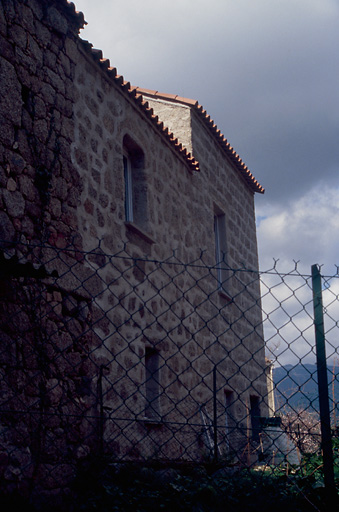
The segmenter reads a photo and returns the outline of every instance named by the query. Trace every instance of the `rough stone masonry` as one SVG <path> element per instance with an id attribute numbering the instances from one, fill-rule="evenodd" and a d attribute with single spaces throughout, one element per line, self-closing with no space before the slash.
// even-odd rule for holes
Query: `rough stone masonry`
<path id="1" fill-rule="evenodd" d="M 239 162 L 220 142 L 202 116 L 192 106 L 178 102 L 158 102 L 137 93 L 88 42 L 82 41 L 78 34 L 85 20 L 67 0 L 3 0 L 0 5 L 0 263 L 0 368 L 1 409 L 0 414 L 0 472 L 4 489 L 49 496 L 67 488 L 76 472 L 78 462 L 90 454 L 107 452 L 116 460 L 143 460 L 156 457 L 167 460 L 203 460 L 214 447 L 205 421 L 213 416 L 213 374 L 217 370 L 218 442 L 223 452 L 239 454 L 249 440 L 250 407 L 262 415 L 267 415 L 264 349 L 258 281 L 252 278 L 258 268 L 254 207 L 255 178 L 245 179 Z M 216 268 L 215 218 L 226 233 L 224 247 L 227 267 L 222 274 Z M 232 412 L 233 438 L 226 428 L 226 403 Z M 134 210 L 133 221 L 126 215 L 128 194 Z M 218 282 L 220 275 L 228 278 L 225 286 Z M 227 269 L 250 269 L 251 273 L 231 271 Z M 126 176 L 130 173 L 130 189 Z"/>

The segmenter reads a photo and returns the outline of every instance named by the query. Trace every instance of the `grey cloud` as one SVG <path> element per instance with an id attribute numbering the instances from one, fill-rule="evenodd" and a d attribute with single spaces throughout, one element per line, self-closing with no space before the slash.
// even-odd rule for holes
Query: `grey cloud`
<path id="1" fill-rule="evenodd" d="M 206 1 L 172 0 L 170 9 L 166 1 L 146 0 L 142 3 L 132 0 L 126 3 L 101 0 L 100 5 L 89 0 L 77 0 L 77 8 L 83 10 L 89 25 L 83 35 L 104 51 L 105 55 L 124 77 L 135 85 L 194 98 L 203 105 L 255 176 L 266 189 L 266 201 L 284 203 L 304 194 L 321 179 L 331 184 L 338 184 L 339 145 L 337 139 L 339 120 L 338 98 L 339 66 L 337 56 L 338 42 L 339 4 L 332 0 L 257 0 L 216 0 Z"/>

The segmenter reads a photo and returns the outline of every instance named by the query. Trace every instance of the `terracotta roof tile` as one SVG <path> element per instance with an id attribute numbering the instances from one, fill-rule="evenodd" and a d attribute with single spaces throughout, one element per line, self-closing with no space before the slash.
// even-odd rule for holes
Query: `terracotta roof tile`
<path id="1" fill-rule="evenodd" d="M 193 99 L 184 98 L 179 96 L 176 96 L 176 101 L 181 102 L 179 103 L 184 103 L 188 105 L 192 105 L 195 106 L 197 105 L 197 101 Z"/>
<path id="2" fill-rule="evenodd" d="M 199 163 L 182 145 L 162 122 L 155 116 L 152 108 L 150 108 L 148 102 L 144 100 L 143 96 L 151 96 L 161 99 L 165 99 L 193 107 L 213 134 L 230 159 L 233 161 L 236 167 L 245 179 L 254 192 L 264 193 L 264 189 L 254 177 L 247 167 L 236 153 L 230 144 L 204 109 L 196 100 L 148 89 L 143 89 L 135 86 L 131 86 L 129 82 L 125 82 L 122 76 L 117 74 L 116 68 L 110 66 L 110 61 L 104 58 L 101 50 L 96 49 L 87 41 L 80 39 L 85 49 L 107 74 L 109 78 L 115 81 L 129 97 L 133 99 L 138 107 L 142 109 L 147 116 L 161 133 L 185 159 L 191 170 L 195 171 L 199 171 Z M 75 18 L 80 28 L 83 28 L 86 23 L 82 12 L 76 11 L 74 3 L 67 0 L 61 0 L 62 4 L 69 9 L 70 15 Z"/>
<path id="3" fill-rule="evenodd" d="M 163 99 L 187 105 L 193 107 L 209 130 L 212 132 L 217 141 L 243 177 L 253 191 L 260 193 L 264 193 L 264 189 L 252 174 L 239 156 L 221 132 L 203 107 L 195 100 L 181 97 L 177 95 L 162 93 L 158 91 L 140 88 L 141 87 L 133 87 L 133 89 L 137 91 L 145 97 L 150 96 L 159 99 Z"/>
<path id="4" fill-rule="evenodd" d="M 83 28 L 87 23 L 84 18 L 84 14 L 80 11 L 76 11 L 76 8 L 74 3 L 67 0 L 62 0 L 58 3 L 64 6 L 68 9 L 68 13 L 76 20 L 79 26 L 79 28 Z"/>
<path id="5" fill-rule="evenodd" d="M 110 66 L 110 61 L 103 58 L 102 51 L 93 48 L 92 44 L 87 41 L 80 38 L 80 41 L 85 51 L 101 68 L 106 73 L 109 78 L 114 80 L 114 81 L 129 98 L 141 109 L 148 119 L 152 122 L 155 127 L 174 149 L 184 160 L 191 171 L 199 171 L 199 163 L 175 137 L 158 117 L 143 96 L 135 86 L 131 86 L 130 82 L 125 81 L 122 75 L 118 75 L 116 68 Z"/>

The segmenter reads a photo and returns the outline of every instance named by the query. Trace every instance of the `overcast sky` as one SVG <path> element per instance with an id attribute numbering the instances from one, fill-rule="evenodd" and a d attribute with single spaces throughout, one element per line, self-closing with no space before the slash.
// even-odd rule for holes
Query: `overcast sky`
<path id="1" fill-rule="evenodd" d="M 260 264 L 262 269 L 269 268 L 273 258 L 279 258 L 286 270 L 293 259 L 300 260 L 307 271 L 312 263 L 323 264 L 327 274 L 335 271 L 334 264 L 339 262 L 339 57 L 339 0 L 142 0 L 115 1 L 111 0 L 76 0 L 76 7 L 83 12 L 88 23 L 80 35 L 99 48 L 124 77 L 134 85 L 197 99 L 207 111 L 266 191 L 263 196 L 256 195 Z"/>

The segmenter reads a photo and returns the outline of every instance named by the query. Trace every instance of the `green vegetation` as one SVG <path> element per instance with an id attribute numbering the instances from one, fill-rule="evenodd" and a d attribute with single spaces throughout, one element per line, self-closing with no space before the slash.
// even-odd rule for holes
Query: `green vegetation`
<path id="1" fill-rule="evenodd" d="M 334 505 L 326 506 L 326 494 L 323 480 L 323 461 L 320 453 L 304 455 L 301 466 L 282 465 L 278 466 L 261 465 L 247 469 L 236 466 L 207 463 L 199 465 L 190 464 L 173 466 L 152 462 L 142 465 L 135 463 L 112 463 L 109 459 L 98 457 L 84 461 L 78 471 L 72 486 L 64 496 L 52 500 L 37 496 L 36 507 L 26 499 L 14 495 L 1 498 L 3 512 L 18 509 L 30 512 L 133 512 L 297 512 L 336 512 L 339 508 Z M 334 469 L 336 486 L 339 490 L 339 440 L 335 439 L 333 444 L 334 450 Z"/>
<path id="2" fill-rule="evenodd" d="M 325 503 L 325 490 L 323 485 L 322 460 L 319 455 L 313 455 L 305 458 L 301 467 L 282 466 L 278 467 L 263 466 L 251 469 L 221 468 L 212 465 L 170 468 L 146 466 L 141 467 L 133 464 L 118 465 L 103 461 L 90 464 L 79 473 L 74 490 L 76 494 L 77 511 L 144 512 L 160 511 L 167 512 L 239 512 L 243 511 L 278 512 L 292 512 L 327 511 Z M 336 448 L 335 460 L 337 489 L 339 487 L 339 452 Z"/>

